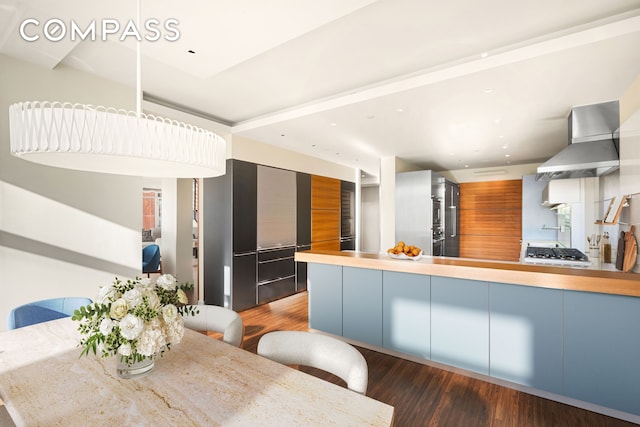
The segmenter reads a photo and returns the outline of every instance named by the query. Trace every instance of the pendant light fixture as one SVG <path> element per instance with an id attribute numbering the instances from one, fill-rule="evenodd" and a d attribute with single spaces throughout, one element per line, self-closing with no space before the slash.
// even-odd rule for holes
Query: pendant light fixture
<path id="1" fill-rule="evenodd" d="M 138 38 L 136 52 L 136 86 L 137 92 L 135 112 L 115 108 L 72 103 L 43 101 L 21 102 L 10 105 L 10 144 L 11 154 L 25 160 L 45 165 L 85 171 L 149 177 L 197 178 L 219 176 L 225 173 L 226 142 L 223 138 L 207 130 L 181 122 L 142 113 L 141 67 L 140 38 Z M 138 24 L 140 23 L 140 0 L 137 6 Z"/>

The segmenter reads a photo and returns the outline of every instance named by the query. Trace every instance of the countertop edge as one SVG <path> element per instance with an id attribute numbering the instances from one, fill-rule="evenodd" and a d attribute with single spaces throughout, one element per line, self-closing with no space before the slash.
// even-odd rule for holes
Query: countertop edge
<path id="1" fill-rule="evenodd" d="M 478 260 L 457 258 L 424 256 L 419 260 L 399 260 L 390 258 L 383 254 L 348 251 L 327 251 L 314 250 L 298 252 L 294 255 L 296 261 L 410 273 L 448 277 L 558 289 L 630 296 L 640 296 L 640 277 L 633 273 L 540 265 L 533 265 L 515 262 Z"/>

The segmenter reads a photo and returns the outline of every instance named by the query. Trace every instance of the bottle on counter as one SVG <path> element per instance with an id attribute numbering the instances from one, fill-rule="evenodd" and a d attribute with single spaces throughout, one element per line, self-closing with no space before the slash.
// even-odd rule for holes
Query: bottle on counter
<path id="1" fill-rule="evenodd" d="M 602 262 L 607 263 L 611 263 L 612 261 L 612 250 L 608 232 L 605 232 L 603 236 L 602 251 Z"/>

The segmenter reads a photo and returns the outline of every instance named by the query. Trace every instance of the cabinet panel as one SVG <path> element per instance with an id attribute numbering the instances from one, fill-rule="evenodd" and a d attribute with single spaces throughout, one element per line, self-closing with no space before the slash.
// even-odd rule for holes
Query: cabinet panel
<path id="1" fill-rule="evenodd" d="M 340 239 L 340 210 L 312 210 L 311 214 L 312 234 L 312 242 L 317 242 L 322 241 Z"/>
<path id="2" fill-rule="evenodd" d="M 499 378 L 539 389 L 561 394 L 563 390 L 562 377 L 563 342 L 562 327 L 562 291 L 558 290 L 533 287 L 490 283 L 490 376 Z"/>
<path id="3" fill-rule="evenodd" d="M 604 294 L 564 291 L 565 315 L 565 337 L 564 348 L 565 354 L 564 373 L 565 395 L 571 397 L 627 412 L 640 415 L 640 366 L 638 362 L 640 354 L 640 298 Z"/>
<path id="4" fill-rule="evenodd" d="M 297 237 L 296 219 L 297 215 L 296 192 L 296 172 L 265 166 L 257 165 L 257 247 L 262 248 L 295 245 Z"/>
<path id="5" fill-rule="evenodd" d="M 299 172 L 296 172 L 296 201 L 297 207 L 296 230 L 296 243 L 298 246 L 305 245 L 309 245 L 311 242 L 311 175 Z"/>
<path id="6" fill-rule="evenodd" d="M 258 303 L 261 304 L 295 293 L 295 275 L 291 276 L 258 285 Z"/>
<path id="7" fill-rule="evenodd" d="M 349 338 L 382 347 L 382 271 L 348 267 L 343 267 L 343 336 Z"/>
<path id="8" fill-rule="evenodd" d="M 340 240 L 330 240 L 326 241 L 314 242 L 311 246 L 312 250 L 332 250 L 339 251 L 340 249 Z"/>
<path id="9" fill-rule="evenodd" d="M 232 172 L 233 188 L 233 219 L 232 223 L 233 231 L 233 253 L 241 253 L 255 251 L 257 246 L 257 164 L 234 160 Z"/>
<path id="10" fill-rule="evenodd" d="M 432 276 L 431 281 L 431 326 L 431 356 L 432 360 L 469 370 L 488 375 L 489 371 L 489 322 L 488 283 L 476 281 Z"/>
<path id="11" fill-rule="evenodd" d="M 309 297 L 309 327 L 340 336 L 342 335 L 342 316 L 343 310 L 342 287 L 342 267 L 322 264 L 307 263 L 308 275 Z"/>
<path id="12" fill-rule="evenodd" d="M 256 289 L 256 276 L 257 254 L 254 252 L 246 254 L 233 256 L 233 277 L 231 306 L 234 311 L 238 311 L 253 307 L 257 304 Z"/>
<path id="13" fill-rule="evenodd" d="M 430 358 L 430 276 L 413 274 L 383 271 L 383 347 L 428 359 Z"/>
<path id="14" fill-rule="evenodd" d="M 312 193 L 311 206 L 311 210 L 319 209 L 340 211 L 340 180 L 336 179 L 314 175 L 311 176 L 311 195 Z"/>

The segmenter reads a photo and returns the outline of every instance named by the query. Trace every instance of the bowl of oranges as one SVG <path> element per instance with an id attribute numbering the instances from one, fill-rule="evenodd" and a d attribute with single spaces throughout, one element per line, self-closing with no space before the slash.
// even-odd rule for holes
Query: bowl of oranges
<path id="1" fill-rule="evenodd" d="M 387 250 L 387 255 L 392 258 L 397 259 L 406 259 L 417 260 L 422 257 L 422 251 L 419 247 L 412 245 L 406 245 L 404 241 L 399 241 L 395 246 Z"/>

